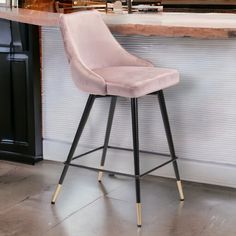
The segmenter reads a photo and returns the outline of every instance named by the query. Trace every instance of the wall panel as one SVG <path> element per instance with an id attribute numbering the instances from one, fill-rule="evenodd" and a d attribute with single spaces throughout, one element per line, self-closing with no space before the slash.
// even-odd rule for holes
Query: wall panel
<path id="1" fill-rule="evenodd" d="M 176 86 L 165 91 L 167 103 L 177 154 L 180 158 L 183 178 L 190 180 L 232 186 L 236 187 L 236 73 L 236 40 L 201 40 L 186 38 L 170 38 L 135 36 L 127 36 L 115 35 L 119 42 L 129 51 L 154 62 L 156 66 L 177 68 L 181 74 L 181 83 Z M 43 28 L 42 32 L 43 48 L 43 118 L 44 158 L 55 160 L 64 160 L 79 120 L 87 95 L 76 88 L 71 79 L 69 67 L 63 50 L 63 46 L 59 29 Z M 168 151 L 158 105 L 155 96 L 140 98 L 140 142 L 143 149 L 162 152 Z M 90 115 L 92 115 L 81 141 L 82 148 L 99 146 L 103 141 L 109 102 L 102 99 L 95 103 L 95 107 Z M 111 144 L 128 147 L 132 146 L 131 131 L 130 106 L 127 99 L 122 98 L 118 100 L 111 140 Z M 159 174 L 167 176 L 173 176 L 171 168 L 166 168 Z M 144 157 L 143 167 L 149 161 L 148 157 Z"/>

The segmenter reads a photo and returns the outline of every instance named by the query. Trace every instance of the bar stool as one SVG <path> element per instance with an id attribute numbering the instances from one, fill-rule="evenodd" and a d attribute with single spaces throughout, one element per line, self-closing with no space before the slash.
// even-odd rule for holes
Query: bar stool
<path id="1" fill-rule="evenodd" d="M 177 164 L 177 157 L 175 152 L 169 122 L 165 102 L 164 95 L 162 90 L 179 83 L 179 72 L 173 69 L 159 68 L 153 66 L 150 62 L 132 55 L 122 48 L 120 44 L 116 41 L 103 21 L 101 15 L 96 11 L 84 11 L 60 16 L 60 25 L 66 53 L 70 64 L 73 79 L 78 88 L 90 94 L 88 99 L 70 150 L 62 173 L 51 203 L 55 203 L 68 170 L 69 166 L 74 166 L 99 171 L 98 181 L 102 181 L 102 174 L 103 172 L 134 177 L 136 190 L 137 225 L 141 228 L 141 209 L 140 186 L 140 178 L 167 164 L 172 163 L 175 171 L 180 200 L 183 201 L 184 197 Z M 139 149 L 138 116 L 138 98 L 150 94 L 158 97 L 161 112 L 163 120 L 169 148 L 171 155 L 162 154 L 160 155 L 169 156 L 170 160 L 144 173 L 140 173 L 139 152 L 146 152 Z M 123 97 L 130 98 L 131 104 L 132 129 L 133 133 L 133 149 L 124 149 L 129 151 L 133 151 L 134 161 L 134 175 L 112 171 L 104 169 L 106 154 L 108 148 L 122 149 L 123 148 L 109 146 L 109 140 L 117 97 Z M 95 100 L 102 97 L 107 97 L 111 98 L 110 110 L 109 112 L 104 145 L 81 155 L 74 157 L 74 153 Z M 94 168 L 82 165 L 73 164 L 72 160 L 83 156 L 99 149 L 103 149 L 103 151 L 100 168 Z"/>

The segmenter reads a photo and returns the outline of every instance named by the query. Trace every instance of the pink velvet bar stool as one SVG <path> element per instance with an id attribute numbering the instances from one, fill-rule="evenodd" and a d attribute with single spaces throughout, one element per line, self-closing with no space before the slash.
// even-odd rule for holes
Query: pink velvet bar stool
<path id="1" fill-rule="evenodd" d="M 60 16 L 60 25 L 66 53 L 70 64 L 73 79 L 77 87 L 81 90 L 87 92 L 89 96 L 76 133 L 57 187 L 52 199 L 52 204 L 56 203 L 55 202 L 69 167 L 74 166 L 99 171 L 98 179 L 101 183 L 103 172 L 119 175 L 134 177 L 136 190 L 137 224 L 140 228 L 142 223 L 141 214 L 140 178 L 167 164 L 172 163 L 175 171 L 180 200 L 184 200 L 183 192 L 177 164 L 177 157 L 175 152 L 169 122 L 164 98 L 163 89 L 173 86 L 179 82 L 179 75 L 178 71 L 171 69 L 154 67 L 152 63 L 132 55 L 122 48 L 112 35 L 100 15 L 97 11 L 85 11 Z M 170 154 L 157 154 L 171 157 L 166 162 L 144 173 L 140 173 L 139 152 L 146 152 L 139 149 L 138 118 L 138 98 L 147 95 L 157 96 L 163 120 L 169 148 Z M 124 149 L 128 151 L 133 151 L 134 161 L 134 175 L 125 173 L 111 171 L 104 168 L 106 154 L 108 148 L 121 149 L 124 148 L 109 146 L 109 140 L 116 103 L 118 97 L 123 97 L 130 98 L 131 104 L 131 109 L 133 140 L 133 149 Z M 95 100 L 103 97 L 107 97 L 111 99 L 111 103 L 109 112 L 104 145 L 81 155 L 74 157 L 74 153 L 89 115 Z M 100 167 L 96 168 L 71 163 L 73 160 L 103 148 L 103 152 Z"/>

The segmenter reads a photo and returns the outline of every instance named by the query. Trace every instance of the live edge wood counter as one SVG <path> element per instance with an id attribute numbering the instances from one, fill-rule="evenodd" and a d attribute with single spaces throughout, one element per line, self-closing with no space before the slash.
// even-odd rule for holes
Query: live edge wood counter
<path id="1" fill-rule="evenodd" d="M 219 39 L 236 38 L 236 14 L 214 13 L 158 13 L 156 14 L 103 14 L 103 18 L 113 33 L 117 33 L 125 35 L 161 36 L 170 37 L 186 37 L 210 39 Z M 58 26 L 60 13 L 55 13 L 15 8 L 11 9 L 7 8 L 0 8 L 0 18 L 30 24 L 42 26 Z"/>

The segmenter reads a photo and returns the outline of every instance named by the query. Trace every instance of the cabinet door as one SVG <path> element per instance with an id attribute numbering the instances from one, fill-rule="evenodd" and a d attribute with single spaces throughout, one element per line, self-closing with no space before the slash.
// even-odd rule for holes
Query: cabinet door
<path id="1" fill-rule="evenodd" d="M 0 29 L 1 33 L 0 40 L 0 158 L 32 163 L 42 158 L 41 125 L 40 78 L 39 44 L 38 27 L 3 20 L 2 22 L 0 19 Z"/>
<path id="2" fill-rule="evenodd" d="M 5 53 L 0 53 L 0 141 L 1 143 L 13 139 L 12 135 L 11 114 L 11 106 L 12 100 L 11 91 L 10 70 L 10 61 L 8 60 L 9 56 L 9 54 Z"/>

